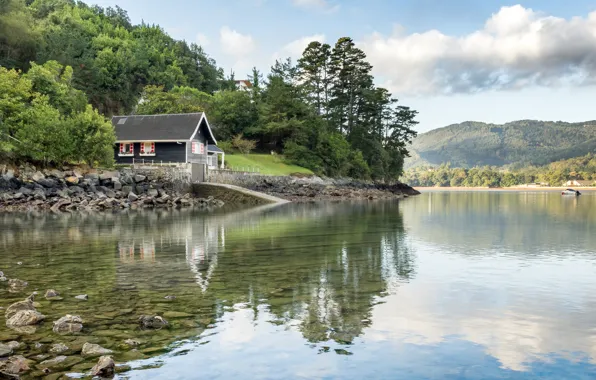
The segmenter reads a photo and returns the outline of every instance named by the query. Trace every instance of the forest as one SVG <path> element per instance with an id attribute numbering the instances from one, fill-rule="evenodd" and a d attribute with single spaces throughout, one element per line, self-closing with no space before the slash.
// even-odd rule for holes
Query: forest
<path id="1" fill-rule="evenodd" d="M 487 166 L 468 168 L 451 167 L 448 163 L 435 167 L 421 166 L 406 170 L 401 180 L 412 186 L 427 187 L 508 187 L 525 184 L 536 183 L 548 184 L 552 186 L 561 186 L 565 182 L 572 179 L 591 181 L 596 184 L 596 154 L 588 154 L 584 156 L 555 162 L 542 166 L 529 166 L 517 169 Z"/>
<path id="2" fill-rule="evenodd" d="M 411 157 L 406 160 L 406 169 L 418 166 L 437 166 L 449 162 L 452 167 L 469 168 L 487 166 L 509 167 L 514 170 L 530 166 L 543 166 L 553 162 L 585 155 L 596 151 L 596 121 L 574 123 L 531 120 L 520 120 L 502 124 L 493 124 L 469 121 L 433 130 L 419 135 L 410 147 Z"/>
<path id="3" fill-rule="evenodd" d="M 73 0 L 0 0 L 0 154 L 3 159 L 40 161 L 46 163 L 82 162 L 92 165 L 112 165 L 111 151 L 114 138 L 109 118 L 114 115 L 198 112 L 205 111 L 224 150 L 279 152 L 290 162 L 310 169 L 320 175 L 389 181 L 397 180 L 403 171 L 404 160 L 408 155 L 408 146 L 416 135 L 416 111 L 398 102 L 386 89 L 375 86 L 371 67 L 364 54 L 349 37 L 341 37 L 333 46 L 312 41 L 296 63 L 289 59 L 276 61 L 267 74 L 254 68 L 248 79 L 252 85 L 248 91 L 235 90 L 236 75 L 228 74 L 198 45 L 173 39 L 158 25 L 147 24 L 133 25 L 126 11 L 118 7 L 104 8 Z"/>

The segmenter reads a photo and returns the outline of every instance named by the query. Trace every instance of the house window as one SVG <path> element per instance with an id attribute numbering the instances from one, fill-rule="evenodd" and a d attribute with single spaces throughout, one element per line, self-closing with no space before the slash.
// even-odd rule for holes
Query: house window
<path id="1" fill-rule="evenodd" d="M 134 144 L 132 143 L 120 143 L 119 157 L 120 156 L 134 156 Z"/>
<path id="2" fill-rule="evenodd" d="M 140 145 L 140 155 L 143 156 L 155 156 L 155 143 L 153 142 L 142 142 Z"/>
<path id="3" fill-rule="evenodd" d="M 195 154 L 203 154 L 205 153 L 204 144 L 199 142 L 192 142 L 192 153 Z"/>

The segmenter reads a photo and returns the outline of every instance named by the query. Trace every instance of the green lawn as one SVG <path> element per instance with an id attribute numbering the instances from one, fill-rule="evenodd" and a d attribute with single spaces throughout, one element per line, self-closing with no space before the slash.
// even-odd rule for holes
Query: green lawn
<path id="1" fill-rule="evenodd" d="M 313 174 L 311 170 L 299 166 L 286 164 L 283 160 L 283 157 L 278 155 L 262 154 L 251 154 L 247 155 L 233 154 L 225 154 L 225 160 L 226 168 L 234 170 L 245 171 L 259 171 L 261 174 L 278 176 L 289 175 L 294 173 Z"/>

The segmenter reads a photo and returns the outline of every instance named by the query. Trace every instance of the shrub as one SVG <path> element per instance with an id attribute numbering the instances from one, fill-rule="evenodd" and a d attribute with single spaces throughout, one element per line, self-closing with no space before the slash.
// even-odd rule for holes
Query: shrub
<path id="1" fill-rule="evenodd" d="M 252 140 L 244 139 L 242 134 L 237 134 L 239 135 L 234 136 L 232 140 L 232 146 L 240 152 L 240 153 L 245 154 L 249 154 L 256 146 L 256 141 Z"/>

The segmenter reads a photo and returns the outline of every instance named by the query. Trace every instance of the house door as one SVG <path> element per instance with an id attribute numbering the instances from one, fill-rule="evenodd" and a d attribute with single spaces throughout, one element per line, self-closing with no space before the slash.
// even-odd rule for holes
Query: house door
<path id="1" fill-rule="evenodd" d="M 192 163 L 191 166 L 191 181 L 194 182 L 204 182 L 205 178 L 205 165 L 203 164 Z"/>

